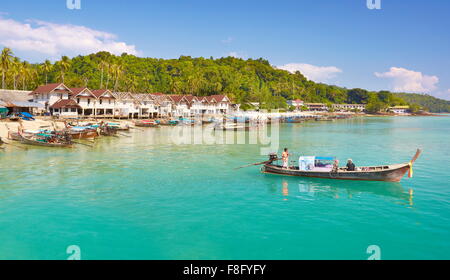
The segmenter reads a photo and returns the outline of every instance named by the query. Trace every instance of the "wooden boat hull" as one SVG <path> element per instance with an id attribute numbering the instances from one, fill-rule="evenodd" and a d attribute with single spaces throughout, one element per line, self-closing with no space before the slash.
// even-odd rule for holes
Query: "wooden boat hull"
<path id="1" fill-rule="evenodd" d="M 76 140 L 85 139 L 90 139 L 99 137 L 99 134 L 97 130 L 89 130 L 85 131 L 79 131 L 81 132 L 74 131 L 70 131 L 69 133 L 73 139 L 78 139 Z"/>
<path id="2" fill-rule="evenodd" d="M 263 173 L 275 174 L 289 176 L 293 176 L 306 177 L 330 179 L 345 180 L 372 181 L 401 182 L 400 181 L 410 169 L 411 165 L 408 163 L 404 164 L 400 164 L 388 166 L 381 166 L 376 168 L 382 170 L 366 171 L 341 171 L 335 172 L 313 171 L 301 171 L 297 168 L 287 169 L 282 168 L 282 166 L 270 164 L 265 164 L 262 168 Z"/>
<path id="3" fill-rule="evenodd" d="M 146 128 L 153 127 L 158 127 L 160 126 L 156 123 L 148 123 L 142 122 L 144 123 L 135 123 L 135 126 L 138 127 L 142 127 Z"/>
<path id="4" fill-rule="evenodd" d="M 46 147 L 67 148 L 71 148 L 72 146 L 72 144 L 66 143 L 52 143 L 42 142 L 22 137 L 20 141 L 24 144 L 36 146 Z"/>

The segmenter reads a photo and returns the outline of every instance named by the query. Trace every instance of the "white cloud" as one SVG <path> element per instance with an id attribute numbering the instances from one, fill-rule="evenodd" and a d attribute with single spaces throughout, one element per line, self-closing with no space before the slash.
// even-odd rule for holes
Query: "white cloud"
<path id="1" fill-rule="evenodd" d="M 62 55 L 73 55 L 88 54 L 100 51 L 107 51 L 117 55 L 125 53 L 137 55 L 138 53 L 135 46 L 126 44 L 125 42 L 117 41 L 117 36 L 113 34 L 92 29 L 84 26 L 65 24 L 59 24 L 42 21 L 32 20 L 28 20 L 26 23 L 0 17 L 0 44 L 11 48 L 15 50 L 44 54 L 56 58 Z"/>
<path id="2" fill-rule="evenodd" d="M 389 72 L 381 73 L 376 72 L 375 76 L 379 78 L 387 78 L 392 80 L 392 90 L 398 92 L 424 93 L 428 93 L 433 91 L 437 89 L 436 85 L 439 81 L 439 78 L 436 76 L 432 76 L 424 75 L 423 73 L 414 71 L 399 67 L 391 67 Z"/>
<path id="3" fill-rule="evenodd" d="M 299 70 L 304 76 L 310 80 L 317 82 L 326 82 L 336 77 L 337 74 L 343 72 L 342 70 L 334 66 L 317 66 L 309 64 L 301 63 L 291 63 L 286 65 L 278 66 L 277 68 L 288 71 L 294 73 Z"/>

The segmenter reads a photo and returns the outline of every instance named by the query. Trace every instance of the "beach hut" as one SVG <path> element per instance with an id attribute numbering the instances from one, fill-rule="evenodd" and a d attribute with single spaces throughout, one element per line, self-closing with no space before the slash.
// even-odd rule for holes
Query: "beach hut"
<path id="1" fill-rule="evenodd" d="M 0 101 L 0 119 L 2 119 L 6 118 L 8 111 L 8 109 L 4 106 L 2 101 Z"/>
<path id="2" fill-rule="evenodd" d="M 35 113 L 39 109 L 44 109 L 44 105 L 31 101 L 30 92 L 28 91 L 4 90 L 0 90 L 0 98 L 1 106 L 8 109 L 8 114 L 18 114 L 23 112 L 30 113 Z"/>

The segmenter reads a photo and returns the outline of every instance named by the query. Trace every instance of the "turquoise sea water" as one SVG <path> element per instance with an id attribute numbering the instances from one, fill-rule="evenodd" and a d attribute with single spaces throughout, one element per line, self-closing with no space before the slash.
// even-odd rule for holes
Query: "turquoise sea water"
<path id="1" fill-rule="evenodd" d="M 72 150 L 51 150 L 43 148 L 31 148 L 27 151 L 8 148 L 5 153 L 0 153 L 0 259 L 68 259 L 66 248 L 71 245 L 80 246 L 82 259 L 368 259 L 367 246 L 374 245 L 380 246 L 382 259 L 450 259 L 450 144 L 450 117 L 415 118 L 411 117 L 392 118 L 364 118 L 331 122 L 314 122 L 303 124 L 283 124 L 280 129 L 280 148 L 289 147 L 292 153 L 309 155 L 336 156 L 343 162 L 351 157 L 357 165 L 367 165 L 408 162 L 419 146 L 425 151 L 414 167 L 414 179 L 405 178 L 402 183 L 362 182 L 284 177 L 260 174 L 259 167 L 233 170 L 242 165 L 265 160 L 258 145 L 182 145 L 166 144 L 171 128 L 153 129 L 132 132 L 132 137 L 100 139 L 93 149 L 79 146 Z M 413 196 L 407 194 L 411 188 Z"/>

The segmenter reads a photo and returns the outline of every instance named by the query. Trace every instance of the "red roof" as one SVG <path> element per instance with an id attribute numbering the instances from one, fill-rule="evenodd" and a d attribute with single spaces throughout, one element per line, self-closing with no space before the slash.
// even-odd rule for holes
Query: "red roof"
<path id="1" fill-rule="evenodd" d="M 181 95 L 169 95 L 169 98 L 171 98 L 173 102 L 177 103 L 181 102 L 184 97 L 185 99 L 185 96 Z"/>
<path id="2" fill-rule="evenodd" d="M 104 94 L 108 92 L 111 93 L 111 97 L 109 98 L 115 98 L 112 95 L 111 91 L 106 89 L 101 89 L 97 90 L 93 90 L 92 93 L 98 98 L 99 98 Z"/>
<path id="3" fill-rule="evenodd" d="M 215 96 L 208 96 L 206 97 L 207 101 L 211 103 L 212 102 L 219 102 L 213 97 Z"/>
<path id="4" fill-rule="evenodd" d="M 189 103 L 192 103 L 195 99 L 198 100 L 199 100 L 196 96 L 188 95 L 186 96 L 184 96 Z"/>
<path id="5" fill-rule="evenodd" d="M 44 94 L 53 92 L 56 89 L 61 86 L 62 86 L 67 89 L 66 91 L 70 93 L 71 93 L 71 90 L 66 87 L 63 83 L 51 83 L 53 84 L 49 84 L 41 86 L 40 86 L 31 93 L 30 94 L 30 95 L 44 93 Z"/>
<path id="6" fill-rule="evenodd" d="M 82 87 L 84 88 L 70 88 L 70 89 L 72 92 L 71 96 L 76 96 L 80 94 L 81 93 L 86 90 L 90 93 L 92 94 L 92 92 L 86 87 Z"/>
<path id="7" fill-rule="evenodd" d="M 49 107 L 53 109 L 68 108 L 81 108 L 74 100 L 70 99 L 61 99 L 51 106 Z"/>
<path id="8" fill-rule="evenodd" d="M 221 102 L 225 99 L 227 99 L 229 98 L 225 95 L 214 95 L 210 96 L 210 97 L 215 99 L 217 102 Z"/>

